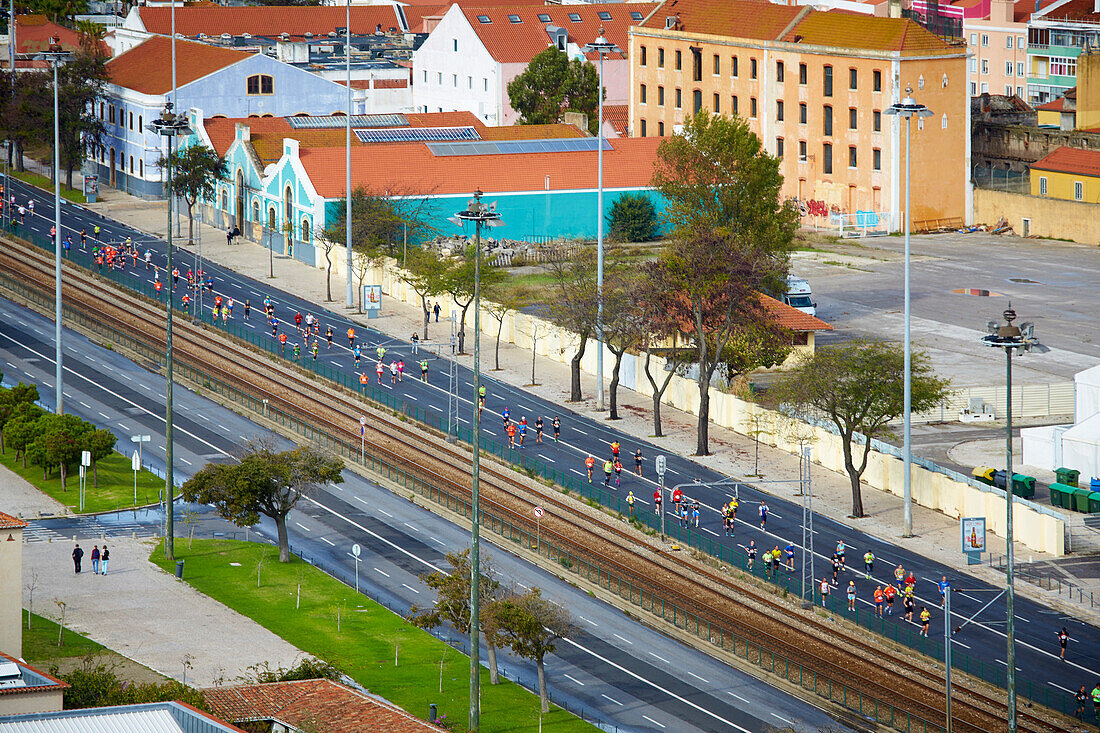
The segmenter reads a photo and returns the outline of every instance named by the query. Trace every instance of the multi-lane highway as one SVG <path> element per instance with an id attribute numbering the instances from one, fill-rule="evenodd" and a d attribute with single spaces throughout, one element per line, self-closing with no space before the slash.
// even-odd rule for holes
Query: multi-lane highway
<path id="1" fill-rule="evenodd" d="M 287 331 L 290 345 L 299 339 L 291 321 L 295 313 L 316 315 L 321 325 L 319 364 L 345 373 L 357 384 L 356 374 L 366 371 L 373 384 L 375 347 L 386 348 L 385 362 L 401 357 L 408 367 L 404 381 L 391 386 L 388 371 L 377 389 L 388 391 L 428 414 L 446 415 L 449 396 L 444 358 L 433 360 L 427 383 L 416 378 L 416 360 L 408 344 L 355 323 L 364 365 L 357 372 L 344 334 L 351 323 L 343 314 L 327 311 L 288 292 L 212 264 L 206 264 L 218 294 L 236 299 L 233 323 L 266 339 L 271 336 L 260 305 L 268 297 L 274 303 L 281 333 Z M 532 427 L 521 453 L 580 480 L 585 478 L 584 459 L 591 454 L 601 463 L 609 454 L 609 443 L 621 442 L 624 467 L 622 486 L 611 486 L 620 497 L 633 490 L 639 511 L 652 511 L 652 494 L 657 485 L 652 460 L 661 447 L 621 433 L 610 426 L 483 375 L 488 391 L 483 432 L 504 441 L 501 411 L 507 406 L 513 422 L 525 417 L 531 427 L 541 414 L 548 428 L 554 416 L 562 420 L 561 440 L 536 443 Z M 945 574 L 958 591 L 953 598 L 953 611 L 963 617 L 974 615 L 995 597 L 997 589 L 944 565 L 825 517 L 815 518 L 816 575 L 819 579 L 838 540 L 845 542 L 850 569 L 841 573 L 841 587 L 851 579 L 857 584 L 861 607 L 868 608 L 874 587 L 893 580 L 892 570 L 900 563 L 917 577 L 917 604 L 933 611 L 931 637 L 942 638 L 943 629 L 936 583 Z M 1068 696 L 1081 685 L 1100 679 L 1100 646 L 1095 628 L 1026 599 L 1016 598 L 1017 662 L 1025 694 Z M 688 484 L 686 493 L 702 505 L 700 531 L 737 552 L 753 540 L 760 549 L 801 543 L 801 506 L 793 502 L 742 486 L 738 495 L 741 505 L 734 538 L 724 537 L 717 508 L 730 498 L 722 476 L 680 456 L 668 455 L 667 485 Z M 1005 666 L 1004 603 L 997 599 L 956 637 L 955 661 L 963 667 L 967 659 Z M 150 248 L 154 266 L 164 265 L 164 244 L 146 234 L 68 203 L 63 206 L 63 234 L 101 226 L 101 240 L 118 242 L 130 236 L 143 251 Z M 40 236 L 47 236 L 52 222 L 52 198 L 17 182 L 14 189 L 20 204 L 29 196 L 36 197 L 35 216 L 25 226 Z M 470 370 L 458 366 L 459 421 L 469 427 L 474 399 Z M 1066 662 L 1059 660 L 1055 630 L 1066 625 L 1073 640 Z M 876 556 L 874 577 L 865 579 L 860 558 L 869 549 Z M 645 457 L 643 476 L 633 476 L 631 454 L 640 447 Z M 771 509 L 765 530 L 760 527 L 755 512 L 765 498 Z M 151 281 L 154 273 L 143 265 L 126 270 L 133 276 Z M 337 334 L 331 349 L 326 347 L 323 335 L 330 323 Z M 253 305 L 252 318 L 244 322 L 241 306 L 247 298 Z M 183 272 L 192 265 L 189 253 L 177 259 Z M 885 624 L 906 624 L 897 611 Z M 303 347 L 302 360 L 308 366 L 312 359 Z"/>
<path id="2" fill-rule="evenodd" d="M 624 731 L 765 731 L 793 724 L 797 730 L 842 729 L 828 715 L 640 624 L 567 583 L 497 548 L 488 552 L 500 576 L 523 587 L 541 587 L 546 595 L 571 610 L 582 629 L 578 635 L 563 643 L 546 664 L 553 700 Z M 359 586 L 368 595 L 404 614 L 412 604 L 425 605 L 432 592 L 418 579 L 421 573 L 447 568 L 444 554 L 469 546 L 469 533 L 349 471 L 343 484 L 330 487 L 302 503 L 288 518 L 292 547 L 315 563 L 350 579 L 354 570 L 351 544 L 362 545 Z M 157 436 L 146 448 L 146 460 L 163 469 L 164 379 L 70 331 L 65 334 L 65 394 L 68 410 L 115 431 L 124 450 L 130 434 L 145 433 Z M 186 479 L 209 460 L 222 458 L 240 440 L 257 436 L 263 430 L 228 409 L 183 388 L 175 394 L 177 472 Z M 5 383 L 30 382 L 39 384 L 45 406 L 52 405 L 53 347 L 51 321 L 0 298 L 0 355 Z M 153 533 L 163 520 L 161 512 L 145 510 L 134 513 L 33 522 L 26 535 L 32 541 L 129 532 Z M 533 665 L 506 655 L 501 662 L 506 674 L 531 688 L 536 684 Z M 198 506 L 202 518 L 196 526 L 201 534 L 230 527 Z M 257 527 L 261 536 L 274 537 L 274 526 L 268 520 Z"/>

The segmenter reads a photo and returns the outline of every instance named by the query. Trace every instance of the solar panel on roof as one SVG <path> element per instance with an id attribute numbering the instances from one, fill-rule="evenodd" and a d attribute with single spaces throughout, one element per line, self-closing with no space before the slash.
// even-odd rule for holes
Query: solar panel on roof
<path id="1" fill-rule="evenodd" d="M 296 116 L 286 118 L 292 129 L 313 129 L 342 128 L 347 125 L 347 118 L 341 115 L 333 115 L 329 116 Z M 351 120 L 352 127 L 400 127 L 409 125 L 407 118 L 401 114 L 372 114 L 368 115 L 352 115 Z"/>
<path id="2" fill-rule="evenodd" d="M 398 128 L 383 128 L 357 129 L 353 131 L 361 143 L 401 142 L 458 141 L 477 141 L 481 139 L 475 127 L 470 126 L 454 127 Z"/>
<path id="3" fill-rule="evenodd" d="M 481 140 L 475 141 L 428 142 L 427 146 L 435 157 L 510 154 L 560 153 L 573 152 L 594 152 L 598 150 L 598 140 L 594 138 L 562 138 L 558 139 L 514 140 L 488 141 Z M 604 140 L 604 150 L 614 150 L 609 141 Z"/>

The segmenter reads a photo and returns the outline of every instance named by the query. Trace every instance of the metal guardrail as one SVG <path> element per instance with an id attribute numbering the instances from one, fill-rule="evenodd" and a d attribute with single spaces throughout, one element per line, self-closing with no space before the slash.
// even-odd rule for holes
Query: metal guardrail
<path id="1" fill-rule="evenodd" d="M 1100 599 L 1095 598 L 1095 591 L 1087 591 L 1062 576 L 1057 576 L 1053 573 L 1031 568 L 1023 567 L 1014 565 L 1013 577 L 1018 580 L 1022 580 L 1059 595 L 1068 597 L 1071 602 L 1077 602 L 1083 605 L 1087 603 L 1090 608 L 1094 608 L 1100 604 Z M 1005 555 L 1000 555 L 995 558 L 991 555 L 988 560 L 989 566 L 1001 572 L 1006 572 L 1007 562 Z"/>
<path id="2" fill-rule="evenodd" d="M 524 471 L 531 478 L 547 480 L 593 505 L 606 507 L 621 517 L 630 517 L 642 531 L 652 534 L 660 532 L 660 517 L 644 510 L 631 516 L 628 504 L 615 492 L 572 476 L 484 434 L 478 440 L 481 449 Z M 358 463 L 360 446 L 320 432 L 309 424 L 208 375 L 200 369 L 176 359 L 175 375 L 229 399 L 252 413 L 274 421 Z M 360 386 L 348 375 L 322 363 L 313 364 L 304 351 L 297 365 L 323 378 L 356 392 L 379 405 L 472 445 L 474 436 L 471 428 L 448 426 L 446 415 L 430 412 L 375 385 Z M 674 540 L 782 588 L 782 592 L 790 593 L 789 576 L 782 581 L 766 576 L 759 561 L 751 566 L 743 550 L 726 546 L 693 528 L 674 525 L 665 530 Z M 943 660 L 943 644 L 863 611 L 844 615 L 853 622 L 934 659 Z M 163 363 L 163 354 L 128 334 L 109 327 L 80 310 L 63 304 L 64 317 L 129 349 L 156 364 Z M 1076 708 L 1072 696 L 1052 692 L 1048 686 L 1017 679 L 1017 695 L 1070 716 Z M 395 482 L 400 475 L 405 486 L 435 501 L 446 492 L 433 486 L 426 494 L 422 481 L 367 453 L 365 469 Z M 953 666 L 1001 688 L 1006 686 L 1005 671 L 953 648 Z M 53 312 L 53 294 L 40 292 L 7 272 L 0 272 L 0 286 Z M 204 322 L 276 356 L 280 348 L 277 340 L 233 324 L 212 323 L 207 316 Z M 164 302 L 167 293 L 156 293 L 153 288 L 122 271 L 105 271 L 99 274 L 154 301 Z M 915 457 L 914 462 L 988 491 L 1004 495 L 1002 491 Z M 69 261 L 87 267 L 91 256 L 72 250 Z M 28 241 L 52 252 L 52 242 L 34 236 Z M 689 613 L 660 598 L 672 611 L 674 621 Z M 889 453 L 898 449 L 875 440 L 872 448 Z M 898 730 L 939 730 L 939 726 L 921 721 L 923 727 Z M 1041 511 L 1060 516 L 1047 506 L 1035 505 Z M 630 601 L 641 603 L 636 587 Z M 844 684 L 829 680 L 828 686 Z M 459 502 L 447 493 L 448 501 Z"/>

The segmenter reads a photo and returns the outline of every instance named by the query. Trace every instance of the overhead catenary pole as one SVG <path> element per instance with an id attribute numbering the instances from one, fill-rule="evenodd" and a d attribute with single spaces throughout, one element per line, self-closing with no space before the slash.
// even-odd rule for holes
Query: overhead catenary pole
<path id="1" fill-rule="evenodd" d="M 55 366 L 56 414 L 64 414 L 62 327 L 62 257 L 60 211 L 60 176 L 59 165 L 60 133 L 58 79 L 58 67 L 61 62 L 60 54 L 54 53 L 53 64 L 54 157 L 54 216 L 55 276 Z"/>
<path id="2" fill-rule="evenodd" d="M 346 7 L 346 25 L 345 54 L 347 95 L 346 140 L 345 222 L 346 250 L 346 307 L 350 309 L 354 306 L 352 235 L 352 200 L 351 177 L 351 127 L 352 105 L 351 64 L 351 39 L 350 20 L 351 0 L 347 0 Z"/>
<path id="3" fill-rule="evenodd" d="M 945 733 L 952 733 L 952 712 L 951 708 L 952 696 L 951 667 L 952 669 L 951 652 L 952 635 L 951 626 L 951 617 L 950 602 L 951 590 L 949 585 L 944 591 L 944 638 L 945 660 L 945 714 L 946 718 Z"/>

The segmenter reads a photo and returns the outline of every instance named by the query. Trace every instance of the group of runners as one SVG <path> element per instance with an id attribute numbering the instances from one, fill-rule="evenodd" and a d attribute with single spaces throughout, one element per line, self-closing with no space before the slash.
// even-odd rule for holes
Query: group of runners
<path id="1" fill-rule="evenodd" d="M 603 461 L 602 466 L 605 478 L 605 486 L 610 488 L 612 473 L 615 477 L 615 487 L 620 486 L 623 468 L 621 457 L 622 444 L 616 439 L 609 443 L 609 456 Z M 597 460 L 593 454 L 589 453 L 584 461 L 589 483 L 592 483 Z M 641 476 L 643 459 L 642 451 L 640 447 L 634 451 L 634 471 L 636 475 Z M 632 491 L 628 497 L 628 504 L 632 514 L 634 498 Z M 655 494 L 658 511 L 660 506 L 659 494 Z"/>

